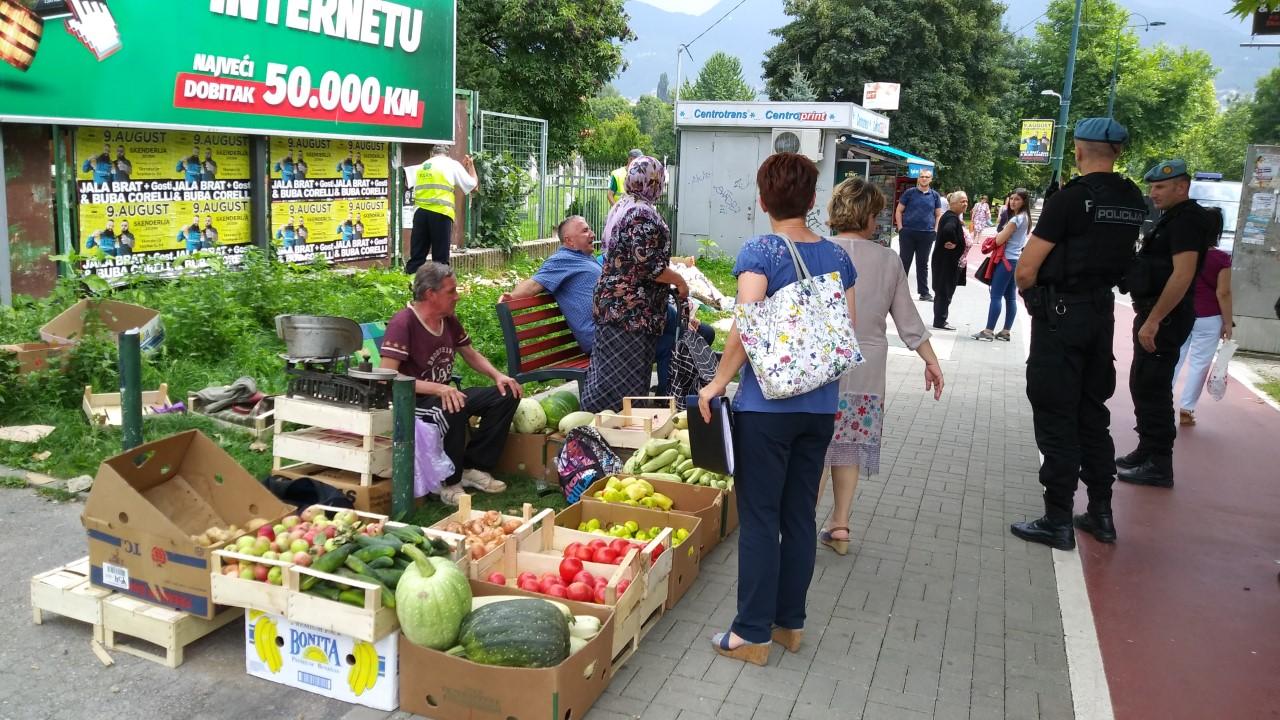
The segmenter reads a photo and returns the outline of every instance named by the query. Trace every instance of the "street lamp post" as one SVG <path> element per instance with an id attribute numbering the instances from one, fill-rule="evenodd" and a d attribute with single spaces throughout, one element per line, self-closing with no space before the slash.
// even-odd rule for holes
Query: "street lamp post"
<path id="1" fill-rule="evenodd" d="M 1122 28 L 1117 32 L 1114 48 L 1107 113 L 1107 118 L 1114 118 L 1114 106 L 1116 94 L 1118 77 L 1118 65 L 1120 45 L 1124 29 L 1141 27 L 1145 31 L 1152 27 L 1167 25 L 1165 21 L 1150 21 L 1144 16 L 1138 13 L 1129 13 L 1126 19 L 1136 16 L 1142 18 L 1143 22 L 1139 25 L 1129 25 Z"/>
<path id="2" fill-rule="evenodd" d="M 1083 3 L 1083 0 L 1076 0 L 1064 82 L 1064 88 L 1060 98 L 1060 106 L 1057 127 L 1065 128 L 1067 124 L 1070 105 Z M 1053 168 L 1051 182 L 1060 182 L 1065 144 L 1065 132 L 1060 132 L 1054 139 L 1051 160 Z"/>

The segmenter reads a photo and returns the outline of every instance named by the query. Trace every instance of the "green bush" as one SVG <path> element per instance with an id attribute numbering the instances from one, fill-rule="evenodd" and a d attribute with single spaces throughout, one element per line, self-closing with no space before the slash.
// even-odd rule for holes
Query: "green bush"
<path id="1" fill-rule="evenodd" d="M 473 156 L 479 182 L 476 204 L 478 217 L 476 237 L 472 239 L 472 244 L 481 247 L 490 247 L 509 250 L 520 242 L 521 213 L 534 185 L 527 171 L 507 155 L 480 152 Z"/>

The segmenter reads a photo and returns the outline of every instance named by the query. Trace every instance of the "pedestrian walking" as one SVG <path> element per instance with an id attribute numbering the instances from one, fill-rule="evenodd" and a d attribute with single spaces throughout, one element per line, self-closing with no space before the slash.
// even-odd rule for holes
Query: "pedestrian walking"
<path id="1" fill-rule="evenodd" d="M 663 193 L 664 168 L 658 160 L 645 156 L 634 160 L 627 169 L 626 194 L 616 206 L 606 230 L 610 248 L 594 291 L 595 340 L 590 363 L 581 391 L 581 409 L 591 412 L 620 409 L 625 396 L 647 396 L 656 347 L 665 327 L 670 287 L 675 285 L 681 302 L 687 298 L 688 287 L 684 279 L 670 267 L 671 241 L 669 228 L 653 204 Z"/>
<path id="2" fill-rule="evenodd" d="M 968 206 L 968 197 L 964 191 L 955 191 L 947 196 L 949 207 L 939 221 L 937 239 L 931 261 L 933 275 L 934 307 L 933 328 L 943 330 L 954 331 L 955 327 L 948 324 L 949 307 L 956 290 L 961 270 L 959 266 L 967 246 L 963 215 Z"/>
<path id="3" fill-rule="evenodd" d="M 833 508 L 818 536 L 819 541 L 842 556 L 848 552 L 850 512 L 860 474 L 878 474 L 885 402 L 888 347 L 886 318 L 892 315 L 898 338 L 925 361 L 925 390 L 933 389 L 935 400 L 941 397 L 944 377 L 929 339 L 930 335 L 911 298 L 907 276 L 893 251 L 870 239 L 876 232 L 876 219 L 886 202 L 879 188 L 855 176 L 840 183 L 834 190 L 828 208 L 830 229 L 837 234 L 830 239 L 846 250 L 860 275 L 854 291 L 858 312 L 854 330 L 865 361 L 841 376 L 833 437 L 826 451 L 825 465 L 829 466 L 833 493 Z"/>
<path id="4" fill-rule="evenodd" d="M 1233 315 L 1231 285 L 1231 255 L 1215 247 L 1208 250 L 1203 267 L 1196 277 L 1193 293 L 1196 318 L 1190 335 L 1181 348 L 1175 374 L 1175 382 L 1185 363 L 1189 367 L 1179 404 L 1179 424 L 1185 426 L 1197 425 L 1195 411 L 1219 345 L 1219 340 L 1231 340 L 1233 332 Z"/>
<path id="5" fill-rule="evenodd" d="M 1176 159 L 1157 164 L 1144 175 L 1153 205 L 1163 214 L 1143 240 L 1136 261 L 1126 279 L 1136 313 L 1133 328 L 1134 348 L 1129 380 L 1139 440 L 1137 449 L 1116 459 L 1119 480 L 1162 488 L 1172 487 L 1174 478 L 1172 456 L 1176 433 L 1172 389 L 1179 352 L 1191 333 L 1195 320 L 1193 281 L 1201 267 L 1210 244 L 1221 232 L 1222 218 L 1219 210 L 1204 208 L 1189 198 L 1190 180 L 1184 160 Z"/>
<path id="6" fill-rule="evenodd" d="M 1032 521 L 1012 523 L 1011 532 L 1022 539 L 1069 551 L 1076 545 L 1073 523 L 1102 542 L 1114 542 L 1116 537 L 1111 501 L 1116 470 L 1107 401 L 1115 391 L 1113 289 L 1132 260 L 1139 230 L 1146 213 L 1140 189 L 1113 168 L 1129 133 L 1123 126 L 1107 117 L 1081 120 L 1075 127 L 1075 162 L 1081 174 L 1048 199 L 1017 267 L 1016 278 L 1031 317 L 1031 334 L 1026 376 L 1037 445 L 1043 456 L 1038 478 L 1044 489 L 1045 515 Z M 1078 480 L 1087 485 L 1088 511 L 1073 518 L 1073 502 Z"/>
<path id="7" fill-rule="evenodd" d="M 996 234 L 995 245 L 1003 250 L 1003 260 L 997 263 L 993 259 L 994 270 L 991 280 L 989 309 L 985 328 L 973 337 L 978 340 L 991 341 L 997 340 L 1010 341 L 1017 308 L 1017 287 L 1014 281 L 1014 273 L 1023 249 L 1027 242 L 1030 226 L 1030 202 L 1028 190 L 1019 187 L 1010 195 L 1009 206 L 1010 216 L 1003 228 Z M 995 332 L 996 321 L 1000 318 L 1002 306 L 1005 314 L 1003 330 Z"/>
<path id="8" fill-rule="evenodd" d="M 734 403 L 735 484 L 739 517 L 737 614 L 729 630 L 710 639 L 719 654 L 761 665 L 766 665 L 772 640 L 777 640 L 790 651 L 798 652 L 805 622 L 807 594 L 815 563 L 816 501 L 827 448 L 832 438 L 838 399 L 838 381 L 809 392 L 781 399 L 766 399 L 747 357 L 736 323 L 731 330 L 715 378 L 699 392 L 699 409 L 706 422 L 711 421 L 710 400 L 721 395 L 741 369 L 741 379 Z M 776 153 L 765 160 L 756 174 L 760 208 L 768 213 L 772 232 L 748 240 L 739 252 L 734 268 L 739 304 L 758 302 L 799 280 L 790 245 L 812 277 L 839 272 L 851 321 L 856 322 L 854 284 L 857 275 L 846 250 L 813 232 L 807 227 L 806 216 L 815 203 L 818 169 L 812 160 L 796 153 Z"/>
<path id="9" fill-rule="evenodd" d="M 930 188 L 933 177 L 932 170 L 921 170 L 917 178 L 917 184 L 903 192 L 895 209 L 895 226 L 899 231 L 899 250 L 904 270 L 909 272 L 914 259 L 916 266 L 916 283 L 920 301 L 933 301 L 933 296 L 929 293 L 928 266 L 930 252 L 936 237 L 937 224 L 943 212 L 944 203 L 940 194 Z"/>
<path id="10" fill-rule="evenodd" d="M 989 203 L 989 197 L 986 195 L 981 195 L 973 206 L 970 215 L 970 223 L 969 228 L 971 235 L 975 238 L 980 238 L 984 230 L 991 225 L 991 207 Z"/>

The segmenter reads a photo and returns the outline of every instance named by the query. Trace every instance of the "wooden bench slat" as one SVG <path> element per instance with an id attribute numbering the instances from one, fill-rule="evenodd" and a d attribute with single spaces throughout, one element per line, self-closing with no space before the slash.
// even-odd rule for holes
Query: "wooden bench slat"
<path id="1" fill-rule="evenodd" d="M 530 308 L 557 304 L 554 296 L 549 293 L 544 293 L 527 298 L 514 299 L 507 302 L 506 304 L 509 309 L 513 311 L 524 310 Z"/>
<path id="2" fill-rule="evenodd" d="M 516 331 L 516 335 L 517 341 L 522 343 L 528 340 L 535 340 L 553 334 L 558 334 L 571 331 L 566 321 L 562 320 L 557 322 L 544 325 L 541 325 Z"/>
<path id="3" fill-rule="evenodd" d="M 513 319 L 514 325 L 518 328 L 538 321 L 557 318 L 563 318 L 563 313 L 557 305 L 556 307 L 539 310 L 518 314 L 513 314 Z"/>
<path id="4" fill-rule="evenodd" d="M 585 368 L 589 362 L 589 357 L 585 356 L 578 347 L 572 347 L 535 358 L 526 359 L 522 355 L 521 362 L 521 373 L 539 369 L 547 368 L 554 365 L 558 367 L 578 367 Z M 575 361 L 580 360 L 580 365 L 566 362 L 571 360 Z"/>
<path id="5" fill-rule="evenodd" d="M 580 348 L 574 336 L 570 335 L 559 335 L 521 346 L 520 351 L 522 357 L 532 357 L 548 351 L 566 348 L 575 350 L 581 355 Z"/>

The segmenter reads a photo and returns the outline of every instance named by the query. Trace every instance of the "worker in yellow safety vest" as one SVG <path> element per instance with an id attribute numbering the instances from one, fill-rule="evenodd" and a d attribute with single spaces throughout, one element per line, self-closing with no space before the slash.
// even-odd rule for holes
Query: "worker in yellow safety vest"
<path id="1" fill-rule="evenodd" d="M 631 163 L 636 159 L 644 155 L 643 151 L 639 149 L 633 149 L 629 151 L 627 164 L 614 170 L 610 174 L 610 180 L 608 192 L 608 200 L 611 206 L 617 203 L 625 192 L 627 171 Z"/>
<path id="2" fill-rule="evenodd" d="M 449 146 L 437 145 L 433 149 L 430 159 L 418 165 L 404 167 L 406 179 L 412 187 L 415 210 L 412 229 L 410 255 L 405 268 L 405 273 L 412 274 L 426 261 L 429 250 L 433 261 L 448 264 L 453 225 L 456 217 L 455 188 L 460 189 L 464 195 L 474 190 L 479 182 L 472 159 L 465 154 L 461 163 L 448 156 Z"/>

